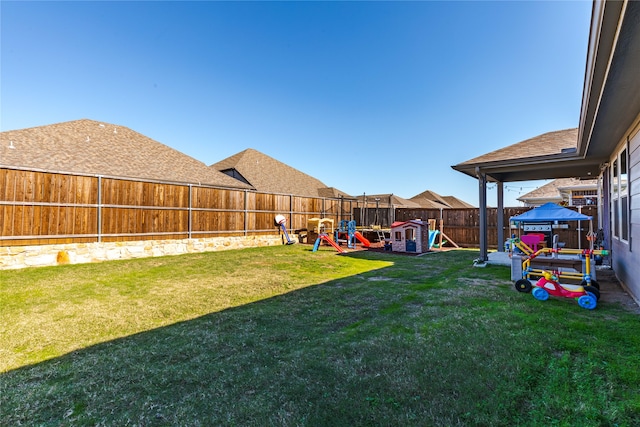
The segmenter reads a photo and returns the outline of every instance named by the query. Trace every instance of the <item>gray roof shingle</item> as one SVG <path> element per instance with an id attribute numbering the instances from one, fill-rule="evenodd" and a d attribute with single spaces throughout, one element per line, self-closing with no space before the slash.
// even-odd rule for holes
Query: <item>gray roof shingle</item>
<path id="1" fill-rule="evenodd" d="M 379 203 L 384 205 L 388 205 L 390 204 L 396 207 L 403 208 L 420 208 L 421 206 L 417 203 L 413 201 L 403 198 L 393 194 L 365 194 L 367 195 L 357 197 L 357 201 L 363 201 L 365 200 L 369 203 L 375 203 L 377 198 L 379 199 Z"/>
<path id="2" fill-rule="evenodd" d="M 345 193 L 332 187 L 328 187 L 320 181 L 292 167 L 254 149 L 247 149 L 209 166 L 213 169 L 245 180 L 258 191 L 312 197 L 338 197 L 353 198 Z"/>
<path id="3" fill-rule="evenodd" d="M 456 208 L 473 208 L 475 207 L 453 196 L 442 196 L 435 192 L 430 190 L 427 190 L 419 194 L 408 199 L 419 204 L 422 208 L 436 209 L 445 208 L 443 209 Z"/>
<path id="4" fill-rule="evenodd" d="M 72 173 L 189 183 L 198 183 L 224 187 L 250 189 L 251 187 L 208 167 L 202 162 L 123 126 L 85 119 L 0 133 L 0 166 L 41 170 L 51 172 Z"/>
<path id="5" fill-rule="evenodd" d="M 548 132 L 491 152 L 458 164 L 461 165 L 471 165 L 495 162 L 507 160 L 531 158 L 548 155 L 559 154 L 568 149 L 577 149 L 578 128 L 572 128 L 558 131 Z"/>
<path id="6" fill-rule="evenodd" d="M 517 200 L 524 202 L 539 200 L 564 200 L 560 190 L 590 190 L 597 189 L 597 179 L 587 180 L 582 180 L 575 178 L 559 178 L 561 179 L 556 179 L 540 187 L 517 198 Z"/>

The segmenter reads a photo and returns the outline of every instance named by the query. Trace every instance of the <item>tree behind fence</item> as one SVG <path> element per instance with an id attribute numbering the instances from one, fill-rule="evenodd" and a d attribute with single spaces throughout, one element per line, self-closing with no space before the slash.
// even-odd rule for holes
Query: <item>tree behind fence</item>
<path id="1" fill-rule="evenodd" d="M 203 185 L 141 181 L 120 178 L 52 173 L 2 168 L 0 172 L 0 246 L 158 239 L 198 238 L 203 237 L 266 234 L 278 234 L 279 230 L 274 222 L 275 214 L 283 214 L 287 219 L 287 228 L 291 230 L 306 229 L 308 219 L 317 217 L 334 219 L 336 223 L 343 219 L 351 219 L 352 201 L 342 199 L 316 198 L 219 188 Z"/>

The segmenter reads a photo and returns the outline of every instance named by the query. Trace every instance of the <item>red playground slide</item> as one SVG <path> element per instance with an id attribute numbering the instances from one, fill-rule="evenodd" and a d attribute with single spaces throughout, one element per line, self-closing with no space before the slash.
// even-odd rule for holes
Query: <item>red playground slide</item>
<path id="1" fill-rule="evenodd" d="M 335 242 L 325 235 L 322 235 L 318 238 L 320 239 L 327 242 L 332 246 L 339 252 L 341 253 L 345 253 L 345 251 Z"/>
<path id="2" fill-rule="evenodd" d="M 360 233 L 356 231 L 355 234 L 355 238 L 362 243 L 364 247 L 370 247 L 370 241 L 367 239 Z"/>

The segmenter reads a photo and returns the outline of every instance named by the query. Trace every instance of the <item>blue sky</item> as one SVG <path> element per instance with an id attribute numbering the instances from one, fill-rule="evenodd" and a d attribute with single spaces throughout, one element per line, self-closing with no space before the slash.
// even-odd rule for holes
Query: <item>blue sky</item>
<path id="1" fill-rule="evenodd" d="M 11 130 L 85 118 L 126 126 L 210 165 L 247 148 L 254 148 L 350 194 L 394 193 L 407 199 L 427 189 L 478 205 L 478 181 L 451 169 L 452 165 L 546 132 L 578 126 L 591 8 L 590 1 L 308 2 L 74 2 L 17 2 L 1 1 L 0 131 Z M 506 206 L 517 206 L 516 198 L 544 182 L 505 183 Z M 495 190 L 489 192 L 488 203 L 495 204 Z"/>

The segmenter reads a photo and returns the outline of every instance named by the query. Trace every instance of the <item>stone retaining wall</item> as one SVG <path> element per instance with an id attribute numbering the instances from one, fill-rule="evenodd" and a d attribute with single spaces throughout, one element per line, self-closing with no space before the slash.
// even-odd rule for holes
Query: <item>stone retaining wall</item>
<path id="1" fill-rule="evenodd" d="M 137 258 L 205 252 L 266 246 L 283 245 L 282 236 L 274 235 L 262 236 L 218 237 L 195 239 L 135 241 L 65 244 L 44 245 L 36 246 L 18 246 L 0 247 L 0 269 L 16 269 L 34 267 L 52 266 L 66 264 L 75 264 Z"/>

